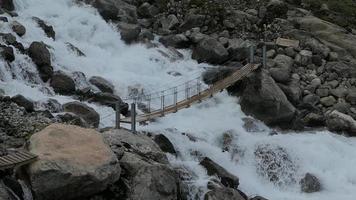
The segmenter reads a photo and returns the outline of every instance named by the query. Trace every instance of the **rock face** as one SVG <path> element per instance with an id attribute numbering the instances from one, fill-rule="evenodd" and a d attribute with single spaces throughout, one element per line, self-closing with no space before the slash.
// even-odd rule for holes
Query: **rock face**
<path id="1" fill-rule="evenodd" d="M 134 24 L 123 23 L 119 23 L 118 26 L 120 30 L 121 38 L 124 41 L 128 44 L 129 44 L 137 40 L 141 32 L 141 28 L 138 25 Z"/>
<path id="2" fill-rule="evenodd" d="M 2 0 L 0 4 L 0 7 L 9 11 L 13 11 L 15 8 L 13 2 L 13 0 Z"/>
<path id="3" fill-rule="evenodd" d="M 227 60 L 229 55 L 229 54 L 225 47 L 215 39 L 213 38 L 206 38 L 199 42 L 197 46 L 194 48 L 192 58 L 198 60 L 198 62 L 205 62 L 213 64 L 220 64 Z"/>
<path id="4" fill-rule="evenodd" d="M 97 76 L 94 76 L 89 79 L 89 82 L 99 88 L 102 92 L 106 93 L 110 93 L 113 94 L 114 90 L 114 85 L 107 80 L 101 77 Z"/>
<path id="5" fill-rule="evenodd" d="M 46 22 L 39 18 L 35 17 L 33 17 L 33 20 L 35 20 L 39 26 L 40 27 L 41 27 L 47 36 L 48 37 L 53 39 L 54 41 L 55 37 L 55 32 L 53 28 L 54 27 L 47 24 L 46 23 Z"/>
<path id="6" fill-rule="evenodd" d="M 122 129 L 118 130 L 112 130 L 102 133 L 105 138 L 119 158 L 121 166 L 125 175 L 121 180 L 128 184 L 125 193 L 127 199 L 135 200 L 139 200 L 143 199 L 148 200 L 166 199 L 173 200 L 178 200 L 183 199 L 180 193 L 181 189 L 181 183 L 176 173 L 168 164 L 168 160 L 166 156 L 154 142 L 151 138 L 140 134 L 134 134 Z M 123 190 L 122 186 L 119 190 Z"/>
<path id="7" fill-rule="evenodd" d="M 113 183 L 119 179 L 121 170 L 119 163 L 115 155 L 105 143 L 101 135 L 94 130 L 81 128 L 76 126 L 55 124 L 52 124 L 45 129 L 33 135 L 30 139 L 28 149 L 33 153 L 39 156 L 38 160 L 30 165 L 27 169 L 31 185 L 37 199 L 42 200 L 48 200 L 73 199 L 81 197 L 86 197 L 104 190 L 108 185 Z"/>
<path id="8" fill-rule="evenodd" d="M 173 145 L 167 137 L 162 134 L 157 134 L 159 135 L 154 136 L 154 140 L 159 147 L 160 147 L 162 151 L 173 154 L 174 155 L 176 155 L 176 151 Z"/>
<path id="9" fill-rule="evenodd" d="M 59 71 L 54 73 L 50 81 L 50 85 L 54 90 L 57 93 L 65 95 L 74 94 L 76 88 L 75 87 L 75 83 L 72 78 L 64 73 L 64 72 Z"/>
<path id="10" fill-rule="evenodd" d="M 45 44 L 41 42 L 33 42 L 30 46 L 28 50 L 29 51 L 29 55 L 33 61 L 36 65 L 41 77 L 43 81 L 46 81 L 52 77 L 53 73 L 53 68 L 51 65 L 51 57 L 50 53 L 47 48 Z"/>
<path id="11" fill-rule="evenodd" d="M 302 192 L 309 193 L 317 192 L 321 190 L 321 185 L 317 177 L 309 173 L 307 173 L 303 179 L 301 179 L 300 183 Z"/>
<path id="12" fill-rule="evenodd" d="M 89 125 L 94 127 L 96 128 L 99 126 L 100 118 L 99 114 L 92 108 L 82 103 L 78 102 L 70 102 L 63 105 L 63 107 L 65 112 L 69 112 L 73 113 L 77 115 L 86 121 Z"/>
<path id="13" fill-rule="evenodd" d="M 22 37 L 24 34 L 25 36 L 26 30 L 26 29 L 23 25 L 16 21 L 15 20 L 12 24 L 12 27 L 11 27 L 14 32 L 19 36 Z"/>
<path id="14" fill-rule="evenodd" d="M 261 73 L 258 73 L 248 79 L 247 83 L 240 100 L 241 108 L 246 114 L 250 114 L 254 116 L 269 125 L 278 125 L 283 126 L 283 124 L 287 124 L 290 129 L 290 123 L 295 115 L 296 110 L 294 106 L 289 102 L 286 96 L 271 77 L 266 72 L 262 71 Z"/>
<path id="15" fill-rule="evenodd" d="M 204 166 L 206 168 L 208 175 L 212 176 L 213 175 L 217 175 L 221 180 L 221 182 L 224 186 L 232 188 L 237 188 L 239 184 L 239 178 L 234 175 L 225 170 L 225 169 L 210 159 L 206 157 L 200 162 L 200 165 Z"/>

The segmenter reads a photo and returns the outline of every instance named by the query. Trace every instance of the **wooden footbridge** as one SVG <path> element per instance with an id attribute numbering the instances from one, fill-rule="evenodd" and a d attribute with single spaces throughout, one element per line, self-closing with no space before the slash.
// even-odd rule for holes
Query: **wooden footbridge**
<path id="1" fill-rule="evenodd" d="M 8 152 L 5 156 L 1 156 L 0 159 L 0 170 L 4 170 L 13 168 L 28 164 L 35 161 L 37 158 L 37 156 L 29 152 L 22 150 L 8 150 Z"/>
<path id="2" fill-rule="evenodd" d="M 160 103 L 160 108 L 152 110 L 151 106 L 153 99 L 151 95 L 144 95 L 144 97 L 139 100 L 136 98 L 134 103 L 131 104 L 131 117 L 120 119 L 120 108 L 117 109 L 116 122 L 116 127 L 120 129 L 120 122 L 125 123 L 130 123 L 132 126 L 132 131 L 136 131 L 136 122 L 140 123 L 144 122 L 149 121 L 156 118 L 165 116 L 166 114 L 178 112 L 179 110 L 184 109 L 195 103 L 200 102 L 227 88 L 248 75 L 255 70 L 259 68 L 260 64 L 250 63 L 234 71 L 229 75 L 221 80 L 216 81 L 215 83 L 211 85 L 206 88 L 203 88 L 200 82 L 201 78 L 197 78 L 195 82 L 196 84 L 192 86 L 187 82 L 186 82 L 184 90 L 179 90 L 177 86 L 171 89 L 173 92 L 169 94 L 165 94 L 162 92 L 161 96 L 156 97 Z M 136 107 L 137 101 L 142 104 L 142 99 L 144 99 L 146 110 L 148 110 L 146 113 L 136 114 Z M 179 99 L 179 93 L 184 91 L 184 98 Z M 167 104 L 167 100 L 171 95 L 171 104 Z"/>

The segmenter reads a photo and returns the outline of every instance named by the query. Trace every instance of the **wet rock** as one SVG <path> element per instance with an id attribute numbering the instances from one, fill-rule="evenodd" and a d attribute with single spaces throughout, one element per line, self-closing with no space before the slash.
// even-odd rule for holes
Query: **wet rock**
<path id="1" fill-rule="evenodd" d="M 141 29 L 138 25 L 134 24 L 123 23 L 119 23 L 118 26 L 120 30 L 121 38 L 124 41 L 128 44 L 133 43 L 131 42 L 137 41 L 138 38 L 140 33 L 141 33 Z"/>
<path id="2" fill-rule="evenodd" d="M 127 116 L 129 107 L 127 103 L 123 102 L 121 98 L 119 96 L 109 93 L 103 93 L 99 92 L 92 95 L 88 100 L 88 102 L 92 102 L 100 104 L 105 106 L 109 106 L 116 110 L 116 104 L 118 103 L 120 107 L 120 112 L 125 116 Z"/>
<path id="3" fill-rule="evenodd" d="M 168 46 L 176 48 L 185 48 L 189 47 L 190 44 L 188 38 L 183 34 L 175 34 L 177 35 L 172 35 L 164 36 L 159 39 L 160 42 L 166 46 Z"/>
<path id="4" fill-rule="evenodd" d="M 2 45 L 0 43 L 0 53 L 1 57 L 3 57 L 6 61 L 11 62 L 12 62 L 15 60 L 15 56 L 14 53 L 13 48 L 8 46 Z"/>
<path id="5" fill-rule="evenodd" d="M 307 172 L 305 176 L 302 180 L 301 178 L 300 183 L 302 192 L 308 193 L 319 192 L 321 190 L 321 186 L 320 182 L 317 177 L 312 174 L 308 173 Z"/>
<path id="6" fill-rule="evenodd" d="M 291 158 L 285 149 L 281 147 L 277 146 L 273 146 L 268 144 L 258 146 L 254 153 L 257 163 L 257 172 L 261 175 L 265 177 L 270 181 L 278 185 L 283 185 L 290 184 L 295 182 L 295 176 L 297 167 L 291 159 Z"/>
<path id="7" fill-rule="evenodd" d="M 205 157 L 200 163 L 207 171 L 207 174 L 211 176 L 215 175 L 219 177 L 221 180 L 221 182 L 224 186 L 232 188 L 237 188 L 239 184 L 239 178 L 227 171 L 222 167 L 213 161 L 209 158 Z"/>
<path id="8" fill-rule="evenodd" d="M 156 143 L 160 148 L 163 152 L 170 153 L 174 155 L 176 155 L 176 151 L 173 144 L 170 141 L 167 137 L 162 134 L 159 134 L 154 136 L 154 140 Z"/>
<path id="9" fill-rule="evenodd" d="M 94 76 L 89 79 L 89 82 L 94 85 L 98 88 L 103 92 L 105 93 L 109 93 L 113 94 L 114 92 L 114 88 L 115 88 L 113 84 L 107 80 L 102 77 L 96 76 Z"/>
<path id="10" fill-rule="evenodd" d="M 8 21 L 7 17 L 1 16 L 0 17 L 0 21 L 4 22 L 8 22 Z"/>
<path id="11" fill-rule="evenodd" d="M 55 92 L 59 94 L 66 95 L 74 94 L 75 92 L 75 83 L 72 78 L 61 71 L 57 71 L 56 73 L 55 71 L 50 81 L 50 85 L 54 90 Z"/>
<path id="12" fill-rule="evenodd" d="M 29 55 L 33 61 L 36 65 L 41 77 L 43 81 L 46 81 L 52 77 L 53 73 L 53 68 L 51 65 L 51 56 L 49 51 L 44 43 L 40 42 L 32 42 L 28 50 L 29 54 Z"/>
<path id="13" fill-rule="evenodd" d="M 142 30 L 139 36 L 139 40 L 143 42 L 151 41 L 154 40 L 154 34 L 150 31 L 146 29 Z"/>
<path id="14" fill-rule="evenodd" d="M 21 36 L 25 35 L 26 31 L 26 29 L 23 25 L 16 21 L 14 21 L 11 26 L 12 29 L 18 36 L 23 37 Z"/>
<path id="15" fill-rule="evenodd" d="M 45 108 L 43 109 L 50 111 L 52 113 L 58 113 L 63 112 L 63 108 L 61 104 L 55 99 L 49 98 L 51 99 L 49 99 L 44 102 L 40 103 L 42 108 L 43 107 Z"/>
<path id="16" fill-rule="evenodd" d="M 251 200 L 269 200 L 265 198 L 260 196 L 257 196 L 250 199 Z"/>
<path id="17" fill-rule="evenodd" d="M 330 131 L 341 132 L 347 133 L 348 135 L 352 136 L 356 136 L 356 121 L 350 116 L 346 114 L 344 114 L 338 111 L 335 110 L 326 115 L 326 122 L 327 126 Z"/>
<path id="18" fill-rule="evenodd" d="M 99 126 L 100 118 L 99 114 L 92 108 L 88 106 L 85 104 L 78 102 L 70 102 L 63 105 L 63 107 L 65 112 L 70 112 L 75 114 L 79 116 L 85 120 L 88 124 L 96 128 Z"/>
<path id="19" fill-rule="evenodd" d="M 79 126 L 85 128 L 89 128 L 90 126 L 84 119 L 77 115 L 73 113 L 63 113 L 65 114 L 60 114 L 55 117 L 60 121 L 58 122 L 60 122 L 65 124 Z"/>
<path id="20" fill-rule="evenodd" d="M 241 108 L 246 114 L 250 114 L 269 125 L 275 125 L 282 126 L 286 125 L 290 128 L 290 123 L 293 119 L 295 115 L 296 110 L 294 106 L 289 102 L 286 96 L 271 77 L 264 70 L 252 76 L 246 80 L 246 88 L 244 88 L 243 92 L 240 99 Z"/>
<path id="21" fill-rule="evenodd" d="M 11 101 L 22 107 L 23 107 L 29 112 L 33 112 L 34 110 L 34 103 L 23 96 L 19 94 L 20 95 L 13 96 L 11 99 Z"/>
<path id="22" fill-rule="evenodd" d="M 12 11 L 16 8 L 15 7 L 13 3 L 13 0 L 2 0 L 0 6 L 0 8 L 2 8 L 8 11 Z"/>
<path id="23" fill-rule="evenodd" d="M 77 55 L 80 56 L 86 56 L 79 48 L 68 42 L 66 42 L 67 47 L 73 52 Z"/>
<path id="24" fill-rule="evenodd" d="M 246 200 L 239 192 L 239 191 L 229 188 L 224 187 L 222 188 L 215 188 L 212 190 L 206 193 L 204 197 L 204 200 Z"/>
<path id="25" fill-rule="evenodd" d="M 53 28 L 53 26 L 49 25 L 44 21 L 41 19 L 37 17 L 33 17 L 32 19 L 37 22 L 37 23 L 42 30 L 44 31 L 47 36 L 48 37 L 53 39 L 54 41 L 55 39 L 55 32 Z"/>
<path id="26" fill-rule="evenodd" d="M 208 38 L 204 39 L 200 42 L 198 44 L 194 49 L 193 51 L 192 58 L 198 60 L 198 62 L 205 62 L 213 64 L 218 64 L 222 63 L 228 59 L 229 54 L 225 47 L 215 39 L 211 38 Z"/>
<path id="27" fill-rule="evenodd" d="M 259 132 L 263 130 L 264 129 L 261 129 L 259 125 L 258 126 L 259 121 L 253 118 L 246 117 L 242 119 L 244 122 L 244 126 L 243 124 L 244 129 L 248 132 Z"/>
<path id="28" fill-rule="evenodd" d="M 45 129 L 31 136 L 29 143 L 29 151 L 39 156 L 38 160 L 27 167 L 27 172 L 29 176 L 30 182 L 37 199 L 42 200 L 46 200 L 73 199 L 81 197 L 87 197 L 106 189 L 108 185 L 112 184 L 119 179 L 121 170 L 119 163 L 115 155 L 105 143 L 101 135 L 93 129 L 84 129 L 76 126 L 66 125 L 54 124 L 49 126 Z"/>

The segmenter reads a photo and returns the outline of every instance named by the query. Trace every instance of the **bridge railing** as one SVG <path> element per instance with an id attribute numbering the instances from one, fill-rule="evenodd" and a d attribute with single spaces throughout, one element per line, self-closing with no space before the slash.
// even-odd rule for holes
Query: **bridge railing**
<path id="1" fill-rule="evenodd" d="M 223 80 L 226 75 L 218 71 L 217 76 L 212 76 L 207 79 L 205 77 L 204 81 L 202 75 L 190 80 L 172 87 L 159 91 L 154 92 L 147 94 L 144 93 L 144 91 L 138 92 L 134 95 L 122 99 L 126 102 L 129 102 L 131 107 L 130 112 L 130 118 L 121 119 L 120 110 L 120 105 L 121 104 L 117 103 L 116 110 L 116 124 L 115 126 L 118 130 L 120 127 L 120 123 L 131 123 L 131 129 L 134 133 L 136 130 L 136 126 L 137 118 L 144 117 L 149 120 L 152 115 L 152 118 L 159 116 L 164 116 L 167 112 L 169 113 L 178 111 L 178 105 L 183 103 L 187 108 L 190 105 L 188 101 L 192 98 L 197 101 L 200 101 L 200 96 L 203 92 L 210 91 L 208 90 L 214 91 L 215 84 L 208 85 L 203 82 L 214 82 L 221 80 Z M 248 62 L 250 64 L 256 63 L 255 58 L 255 54 L 256 48 L 253 46 L 250 47 Z M 266 47 L 265 44 L 262 48 L 262 64 L 265 68 L 267 59 L 266 54 Z M 240 68 L 233 68 L 232 73 L 237 71 Z"/>

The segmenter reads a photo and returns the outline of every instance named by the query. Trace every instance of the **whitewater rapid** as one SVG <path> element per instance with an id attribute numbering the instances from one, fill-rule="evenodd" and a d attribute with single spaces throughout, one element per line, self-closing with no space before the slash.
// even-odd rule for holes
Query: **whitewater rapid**
<path id="1" fill-rule="evenodd" d="M 258 123 L 260 131 L 252 133 L 246 131 L 243 127 L 243 119 L 246 115 L 241 111 L 237 98 L 228 96 L 226 92 L 222 92 L 215 97 L 174 114 L 169 115 L 145 126 L 140 126 L 138 130 L 144 130 L 165 134 L 172 142 L 179 153 L 179 158 L 170 157 L 171 163 L 176 166 L 183 166 L 195 174 L 191 183 L 202 191 L 206 190 L 206 184 L 209 178 L 202 167 L 198 163 L 198 159 L 190 153 L 195 151 L 209 157 L 240 178 L 240 189 L 250 196 L 260 195 L 273 200 L 356 200 L 356 192 L 356 139 L 333 134 L 327 131 L 279 134 L 271 136 L 271 130 L 262 123 Z M 94 9 L 88 6 L 78 6 L 71 0 L 15 0 L 16 9 L 19 14 L 15 19 L 24 25 L 28 31 L 22 38 L 16 37 L 26 48 L 34 41 L 43 41 L 49 45 L 54 69 L 67 72 L 82 71 L 88 78 L 94 75 L 104 77 L 112 82 L 116 86 L 117 94 L 122 97 L 127 95 L 129 86 L 139 86 L 148 91 L 155 91 L 182 83 L 199 75 L 208 65 L 191 60 L 189 51 L 179 51 L 184 55 L 182 59 L 172 62 L 156 50 L 168 51 L 164 47 L 148 48 L 141 44 L 125 45 L 120 39 L 120 35 L 115 26 L 106 23 Z M 298 181 L 307 172 L 313 173 L 320 179 L 323 188 L 321 192 L 310 194 L 301 193 L 298 183 L 278 187 L 256 172 L 257 166 L 254 151 L 261 144 L 283 147 L 291 157 L 292 161 L 297 164 L 296 177 Z M 9 95 L 21 94 L 35 101 L 43 101 L 49 98 L 55 98 L 62 103 L 74 100 L 69 97 L 53 95 L 42 88 L 48 84 L 43 82 L 37 77 L 29 79 L 22 75 L 27 73 L 36 74 L 36 68 L 28 57 L 16 52 L 16 61 L 9 67 L 0 59 L 0 71 L 4 81 L 0 82 L 0 86 Z M 233 144 L 239 148 L 243 154 L 235 156 L 228 152 L 221 152 L 221 138 L 227 130 L 233 135 Z M 53 26 L 56 33 L 56 40 L 49 39 L 32 18 L 34 16 L 39 17 Z M 101 126 L 113 126 L 114 116 L 105 117 L 115 112 L 110 108 L 91 104 L 102 116 Z M 67 41 L 79 48 L 86 56 L 80 57 L 67 48 Z M 0 32 L 13 32 L 8 24 L 0 22 Z M 180 133 L 186 133 L 198 139 L 194 142 Z M 172 76 L 167 73 L 171 71 L 179 72 L 182 76 Z"/>

